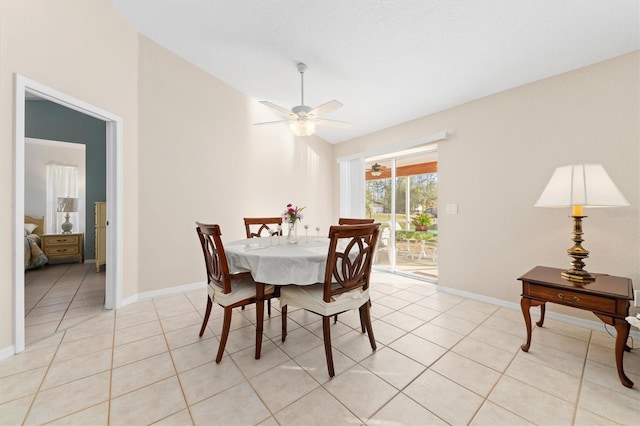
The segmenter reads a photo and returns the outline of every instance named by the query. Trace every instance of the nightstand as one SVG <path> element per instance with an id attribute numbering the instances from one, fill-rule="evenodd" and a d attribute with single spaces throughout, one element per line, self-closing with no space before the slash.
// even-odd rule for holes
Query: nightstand
<path id="1" fill-rule="evenodd" d="M 43 251 L 49 260 L 49 263 L 84 262 L 84 233 L 71 233 L 69 234 L 46 234 L 41 236 L 42 245 Z"/>

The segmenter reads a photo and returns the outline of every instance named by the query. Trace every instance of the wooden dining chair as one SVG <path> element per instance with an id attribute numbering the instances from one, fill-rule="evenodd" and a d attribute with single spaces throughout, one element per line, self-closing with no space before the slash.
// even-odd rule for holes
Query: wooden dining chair
<path id="1" fill-rule="evenodd" d="M 339 225 L 355 225 L 366 224 L 370 224 L 374 223 L 375 219 L 371 218 L 339 218 Z"/>
<path id="2" fill-rule="evenodd" d="M 260 237 L 267 236 L 262 234 L 263 231 L 267 232 L 271 229 L 269 225 L 273 226 L 275 233 L 276 232 L 275 227 L 278 225 L 282 225 L 283 217 L 269 217 L 259 218 L 255 217 L 249 218 L 245 217 L 244 221 L 246 233 L 247 238 Z M 282 235 L 282 230 L 280 230 L 276 235 Z M 257 231 L 253 232 L 252 226 L 254 230 L 258 226 Z"/>
<path id="3" fill-rule="evenodd" d="M 379 232 L 379 224 L 368 224 L 366 225 L 340 226 L 331 226 L 329 232 L 330 240 L 324 282 L 308 286 L 296 285 L 289 285 L 281 288 L 280 301 L 282 316 L 282 342 L 285 342 L 287 334 L 287 313 L 289 305 L 299 307 L 322 316 L 323 326 L 323 336 L 329 377 L 335 376 L 331 346 L 330 319 L 334 315 L 358 308 L 361 324 L 366 329 L 372 350 L 377 348 L 372 328 L 369 307 L 369 290 L 372 261 Z"/>
<path id="4" fill-rule="evenodd" d="M 205 224 L 196 222 L 196 228 L 201 244 L 206 265 L 208 288 L 208 296 L 205 314 L 199 334 L 200 338 L 204 334 L 214 302 L 223 307 L 224 311 L 222 331 L 218 351 L 216 358 L 216 364 L 221 361 L 229 334 L 233 309 L 256 303 L 256 360 L 260 357 L 262 337 L 262 328 L 264 312 L 264 300 L 272 298 L 274 294 L 274 286 L 262 284 L 254 281 L 250 273 L 244 273 L 230 274 L 226 256 L 222 242 L 220 227 L 216 224 Z"/>
<path id="5" fill-rule="evenodd" d="M 263 237 L 262 233 L 263 231 L 267 232 L 271 229 L 268 225 L 272 225 L 274 230 L 273 235 L 282 236 L 282 228 L 279 232 L 276 228 L 278 225 L 282 226 L 283 218 L 281 217 L 266 217 L 262 218 L 254 217 L 246 218 L 245 216 L 244 221 L 246 234 L 247 238 Z M 267 305 L 267 312 L 270 317 L 271 315 L 271 300 L 268 298 Z M 257 231 L 253 232 L 256 228 L 257 226 Z M 270 234 L 265 236 L 271 236 Z"/>

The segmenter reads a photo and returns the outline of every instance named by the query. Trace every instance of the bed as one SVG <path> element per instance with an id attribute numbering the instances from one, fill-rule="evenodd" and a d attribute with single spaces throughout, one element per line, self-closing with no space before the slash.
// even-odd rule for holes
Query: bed
<path id="1" fill-rule="evenodd" d="M 26 215 L 24 217 L 24 266 L 25 270 L 37 268 L 42 266 L 48 263 L 48 259 L 42 250 L 41 240 L 41 236 L 45 231 L 45 221 L 44 217 L 40 218 L 36 218 Z"/>

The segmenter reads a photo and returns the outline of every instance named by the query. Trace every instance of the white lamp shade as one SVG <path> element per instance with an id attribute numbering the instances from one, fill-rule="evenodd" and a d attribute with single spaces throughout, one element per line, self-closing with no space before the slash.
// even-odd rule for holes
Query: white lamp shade
<path id="1" fill-rule="evenodd" d="M 578 164 L 558 167 L 555 171 L 539 199 L 535 204 L 536 207 L 567 207 L 571 206 L 600 207 L 630 206 L 628 201 L 615 185 L 601 164 Z"/>
<path id="2" fill-rule="evenodd" d="M 57 211 L 60 212 L 77 212 L 77 198 L 69 197 L 58 197 Z"/>

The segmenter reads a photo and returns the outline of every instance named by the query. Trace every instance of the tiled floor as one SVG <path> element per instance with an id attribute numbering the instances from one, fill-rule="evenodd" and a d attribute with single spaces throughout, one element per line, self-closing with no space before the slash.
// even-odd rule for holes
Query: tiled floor
<path id="1" fill-rule="evenodd" d="M 105 272 L 96 272 L 95 263 L 66 263 L 68 264 L 47 265 L 42 268 L 26 271 L 25 276 L 25 340 L 27 346 L 57 331 L 64 330 L 103 312 L 105 297 Z"/>
<path id="2" fill-rule="evenodd" d="M 290 312 L 287 343 L 280 343 L 280 318 L 275 301 L 273 316 L 266 320 L 262 359 L 254 360 L 254 310 L 236 310 L 225 356 L 220 364 L 213 362 L 217 350 L 222 310 L 215 306 L 205 337 L 197 339 L 206 297 L 205 289 L 141 302 L 101 314 L 31 345 L 26 352 L 0 362 L 0 424 L 87 424 L 140 425 L 154 423 L 172 425 L 207 424 L 275 425 L 338 424 L 396 425 L 409 424 L 561 425 L 580 424 L 638 424 L 640 417 L 640 356 L 637 350 L 625 355 L 626 372 L 639 386 L 627 390 L 618 381 L 613 354 L 613 338 L 604 331 L 594 331 L 547 319 L 545 327 L 535 329 L 530 353 L 519 350 L 525 334 L 521 312 L 438 292 L 436 285 L 376 272 L 372 289 L 374 330 L 379 349 L 373 354 L 355 313 L 343 313 L 332 327 L 336 376 L 328 380 L 319 318 L 299 310 Z"/>

